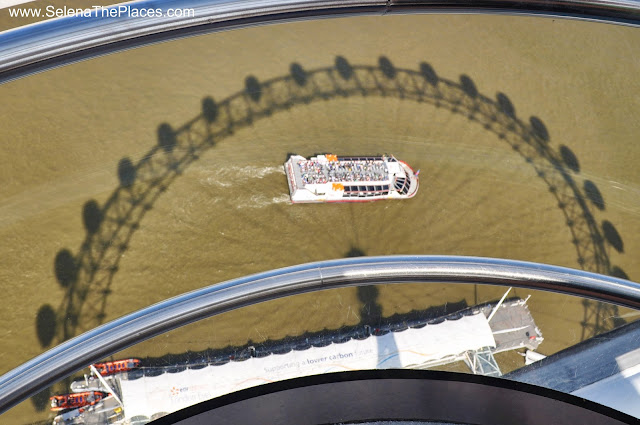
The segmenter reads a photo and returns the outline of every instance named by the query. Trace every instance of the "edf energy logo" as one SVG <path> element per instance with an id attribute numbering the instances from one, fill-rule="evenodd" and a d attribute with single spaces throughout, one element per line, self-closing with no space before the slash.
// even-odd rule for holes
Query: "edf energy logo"
<path id="1" fill-rule="evenodd" d="M 185 393 L 189 391 L 189 387 L 182 387 L 180 388 L 173 386 L 170 391 L 170 395 L 173 397 L 178 395 L 182 393 Z"/>

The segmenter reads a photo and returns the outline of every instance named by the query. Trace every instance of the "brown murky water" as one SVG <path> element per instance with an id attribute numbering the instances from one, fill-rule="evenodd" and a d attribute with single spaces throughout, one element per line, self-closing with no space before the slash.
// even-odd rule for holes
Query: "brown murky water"
<path id="1" fill-rule="evenodd" d="M 5 102 L 0 149 L 0 279 L 5 289 L 0 318 L 6 325 L 0 335 L 2 374 L 64 339 L 103 322 L 186 291 L 255 272 L 349 255 L 444 254 L 510 258 L 640 277 L 636 253 L 640 251 L 640 194 L 636 137 L 639 132 L 639 31 L 619 26 L 530 18 L 466 16 L 398 16 L 326 20 L 233 31 L 146 47 L 69 66 L 0 86 L 0 95 Z M 282 165 L 289 152 L 353 154 L 392 153 L 420 171 L 421 189 L 412 201 L 346 205 L 290 205 Z M 125 353 L 142 356 L 256 341 L 357 322 L 361 305 L 354 288 L 274 302 L 226 315 L 185 332 L 151 341 Z M 539 350 L 547 355 L 579 341 L 594 329 L 581 323 L 588 309 L 580 300 L 534 292 L 529 306 L 546 339 Z M 500 298 L 503 288 L 405 286 L 380 287 L 379 300 L 384 315 L 462 300 L 469 304 Z M 37 402 L 28 401 L 6 414 L 7 421 L 20 423 L 48 416 L 46 411 L 36 412 Z M 242 93 L 249 75 L 264 83 L 257 98 Z M 201 100 L 211 95 L 215 105 L 211 124 L 201 117 Z M 309 81 L 301 85 L 289 76 L 293 62 L 306 69 Z M 344 78 L 334 63 L 339 54 L 352 66 L 354 78 Z M 423 61 L 441 78 L 435 87 L 420 72 Z M 382 55 L 393 64 L 392 72 L 378 67 Z M 602 315 L 626 315 L 628 311 L 609 309 Z M 159 130 L 167 122 L 176 133 Z M 515 291 L 523 298 L 532 291 Z"/>

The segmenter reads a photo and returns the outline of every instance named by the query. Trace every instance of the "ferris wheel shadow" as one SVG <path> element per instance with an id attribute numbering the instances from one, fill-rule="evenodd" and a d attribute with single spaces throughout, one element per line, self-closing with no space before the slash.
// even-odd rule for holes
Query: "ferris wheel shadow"
<path id="1" fill-rule="evenodd" d="M 65 291 L 65 297 L 57 308 L 48 305 L 41 306 L 36 321 L 37 334 L 43 347 L 61 342 L 102 323 L 107 315 L 107 302 L 120 261 L 140 223 L 156 201 L 186 169 L 206 152 L 244 128 L 279 112 L 318 101 L 355 96 L 392 97 L 426 104 L 461 115 L 494 134 L 534 169 L 537 175 L 547 186 L 563 215 L 571 234 L 578 265 L 585 270 L 627 278 L 625 271 L 610 263 L 610 249 L 623 253 L 622 238 L 610 221 L 598 223 L 591 209 L 605 210 L 604 198 L 594 182 L 586 180 L 579 184 L 580 163 L 576 155 L 565 144 L 553 148 L 548 130 L 540 118 L 520 119 L 509 97 L 502 92 L 491 98 L 482 94 L 468 75 L 461 75 L 458 81 L 449 80 L 438 75 L 431 65 L 423 61 L 416 69 L 399 69 L 387 57 L 381 56 L 376 65 L 353 65 L 345 58 L 338 55 L 333 66 L 308 70 L 294 62 L 286 75 L 260 82 L 254 75 L 246 77 L 243 89 L 219 101 L 207 96 L 202 100 L 201 113 L 178 127 L 163 122 L 157 129 L 157 143 L 137 163 L 125 157 L 117 165 L 119 185 L 103 205 L 89 199 L 84 205 L 82 213 L 86 236 L 75 254 L 68 249 L 61 249 L 54 258 L 54 273 L 59 284 Z"/>

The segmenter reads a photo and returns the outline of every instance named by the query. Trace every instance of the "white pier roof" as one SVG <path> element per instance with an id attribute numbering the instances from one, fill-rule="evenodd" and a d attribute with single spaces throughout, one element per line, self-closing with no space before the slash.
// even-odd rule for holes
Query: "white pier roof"
<path id="1" fill-rule="evenodd" d="M 480 313 L 417 328 L 412 328 L 399 332 L 390 332 L 381 336 L 371 336 L 363 340 L 353 339 L 343 343 L 311 348 L 303 351 L 291 351 L 285 354 L 272 354 L 263 358 L 253 357 L 243 361 L 232 361 L 223 365 L 209 366 L 195 370 L 190 369 L 177 373 L 166 373 L 153 377 L 143 377 L 133 380 L 122 379 L 120 383 L 126 418 L 141 416 L 151 417 L 160 412 L 172 412 L 212 398 L 261 384 L 303 376 L 351 370 L 403 368 L 423 367 L 440 363 L 445 359 L 455 360 L 466 352 L 486 347 L 496 347 L 493 334 L 484 314 Z"/>

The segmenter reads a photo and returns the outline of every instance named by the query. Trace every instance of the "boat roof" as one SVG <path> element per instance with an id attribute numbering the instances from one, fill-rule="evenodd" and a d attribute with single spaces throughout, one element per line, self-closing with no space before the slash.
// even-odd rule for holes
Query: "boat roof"
<path id="1" fill-rule="evenodd" d="M 390 184 L 390 175 L 406 175 L 393 156 L 340 156 L 328 154 L 315 156 L 308 159 L 300 156 L 293 156 L 290 160 L 292 165 L 291 170 L 296 181 L 298 187 L 330 183 L 371 185 L 369 184 Z"/>

